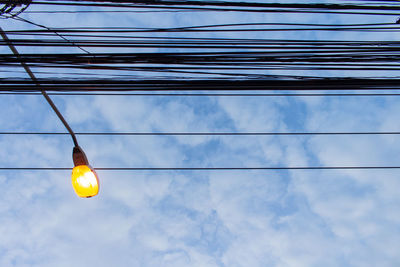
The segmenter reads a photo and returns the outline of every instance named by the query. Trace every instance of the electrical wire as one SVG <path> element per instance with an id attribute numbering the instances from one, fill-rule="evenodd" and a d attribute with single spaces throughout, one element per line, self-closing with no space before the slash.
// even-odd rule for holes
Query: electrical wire
<path id="1" fill-rule="evenodd" d="M 316 93 L 318 94 L 308 93 L 305 94 L 299 93 L 294 94 L 288 93 L 281 94 L 279 93 L 264 94 L 260 93 L 255 94 L 247 93 L 249 94 L 238 93 L 220 94 L 216 93 L 212 94 L 204 93 L 199 94 L 193 93 L 185 94 L 187 93 L 181 93 L 177 94 L 173 93 L 107 93 L 109 92 L 99 93 L 92 92 L 86 93 L 60 93 L 56 92 L 52 93 L 51 92 L 47 95 L 62 96 L 140 96 L 138 97 L 147 96 L 152 97 L 156 96 L 161 97 L 395 97 L 400 96 L 400 93 L 337 93 Z M 30 92 L 0 92 L 0 95 L 41 95 L 40 93 Z"/>
<path id="2" fill-rule="evenodd" d="M 97 53 L 89 55 L 81 54 L 24 54 L 19 57 L 12 55 L 0 55 L 0 66 L 7 67 L 16 67 L 24 61 L 32 67 L 95 70 L 114 70 L 136 72 L 142 74 L 161 73 L 177 76 L 177 74 L 197 74 L 206 77 L 217 77 L 223 75 L 228 76 L 263 77 L 263 73 L 258 71 L 273 70 L 277 71 L 290 70 L 316 70 L 327 71 L 332 70 L 363 71 L 398 71 L 400 67 L 400 54 L 397 47 L 382 47 L 350 49 L 330 49 L 312 50 L 308 47 L 304 49 L 289 49 L 285 51 L 273 48 L 266 51 L 253 51 L 189 52 L 143 53 Z M 163 79 L 171 79 L 170 76 Z"/>
<path id="3" fill-rule="evenodd" d="M 20 58 L 16 58 L 11 55 L 0 55 L 0 65 L 3 69 L 15 67 L 23 61 L 36 68 L 60 69 L 59 73 L 66 73 L 66 69 L 74 69 L 85 70 L 88 76 L 93 76 L 92 71 L 96 70 L 95 75 L 101 77 L 101 71 L 123 71 L 142 76 L 163 74 L 157 78 L 167 79 L 183 77 L 191 75 L 204 78 L 235 77 L 242 76 L 246 78 L 266 78 L 266 71 L 275 72 L 280 71 L 320 71 L 322 76 L 329 71 L 345 71 L 351 76 L 351 72 L 381 71 L 387 77 L 390 71 L 394 75 L 400 68 L 399 60 L 400 56 L 399 52 L 400 41 L 371 41 L 291 40 L 247 39 L 171 37 L 123 36 L 119 34 L 115 36 L 118 31 L 131 32 L 133 28 L 110 27 L 106 28 L 80 27 L 78 28 L 57 28 L 53 30 L 69 36 L 71 32 L 90 32 L 91 34 L 78 35 L 80 39 L 70 40 L 38 39 L 16 39 L 12 41 L 16 46 L 49 47 L 71 46 L 105 48 L 112 49 L 134 48 L 139 49 L 152 49 L 156 48 L 174 51 L 162 53 L 99 53 L 87 55 L 81 54 L 27 54 Z M 203 25 L 164 29 L 154 28 L 148 30 L 162 32 L 170 30 L 177 31 L 192 30 L 202 28 L 226 27 L 250 25 L 275 25 L 274 23 L 245 23 L 239 24 Z M 8 31 L 8 33 L 17 35 L 34 34 L 44 34 L 48 36 L 45 30 L 32 30 L 28 31 Z M 342 26 L 369 25 L 366 29 L 372 25 L 397 25 L 392 23 L 380 24 L 348 24 Z M 313 26 L 324 27 L 330 24 L 294 24 L 301 26 Z M 293 25 L 289 23 L 276 23 L 277 25 Z M 142 79 L 138 76 L 131 79 Z M 112 34 L 107 37 L 104 33 Z M 3 41 L 0 45 L 7 45 Z M 83 72 L 80 76 L 85 77 Z M 99 36 L 97 32 L 103 33 Z M 223 50 L 218 52 L 214 50 Z"/>
<path id="4" fill-rule="evenodd" d="M 35 26 L 46 29 L 48 31 L 52 32 L 56 35 L 58 36 L 71 45 L 76 47 L 83 51 L 84 52 L 89 54 L 91 53 L 87 50 L 76 44 L 72 41 L 69 40 L 62 35 L 57 32 L 57 31 L 50 28 L 46 26 L 32 22 L 32 21 L 22 18 L 17 15 L 18 16 L 13 16 L 12 19 L 28 23 Z M 15 45 L 14 41 L 13 40 L 13 45 Z"/>
<path id="5" fill-rule="evenodd" d="M 129 48 L 142 49 L 151 48 L 195 50 L 199 52 L 149 53 L 99 53 L 87 55 L 77 54 L 25 54 L 18 56 L 0 55 L 0 67 L 13 68 L 23 63 L 37 68 L 70 69 L 105 71 L 125 71 L 153 73 L 165 73 L 157 79 L 133 79 L 129 80 L 107 79 L 68 79 L 62 78 L 25 80 L 21 79 L 1 79 L 0 94 L 33 94 L 46 90 L 53 91 L 52 95 L 131 96 L 248 96 L 254 97 L 267 96 L 399 96 L 400 93 L 312 93 L 304 94 L 282 93 L 196 93 L 121 93 L 133 91 L 233 91 L 312 91 L 341 91 L 345 90 L 360 91 L 368 90 L 381 91 L 400 89 L 400 80 L 397 76 L 370 78 L 328 78 L 300 76 L 274 78 L 269 74 L 251 73 L 258 71 L 290 70 L 327 71 L 335 70 L 358 71 L 400 71 L 400 42 L 357 42 L 290 40 L 241 40 L 233 45 L 232 39 L 214 38 L 130 36 L 134 33 L 182 33 L 223 32 L 324 31 L 398 32 L 400 28 L 393 23 L 339 25 L 335 24 L 255 23 L 203 25 L 169 28 L 88 28 L 50 28 L 22 18 L 14 18 L 46 29 L 38 30 L 8 31 L 15 36 L 48 37 L 53 32 L 64 40 L 40 39 L 23 39 L 13 40 L 13 45 L 32 47 L 77 47 L 89 54 L 83 47 L 111 48 L 116 49 Z M 129 12 L 233 12 L 322 14 L 400 16 L 400 7 L 393 1 L 384 1 L 393 4 L 377 5 L 373 0 L 361 5 L 336 3 L 315 4 L 311 3 L 301 4 L 217 1 L 149 1 L 145 0 L 129 1 L 33 1 L 31 5 L 69 6 L 115 8 L 129 8 Z M 375 135 L 400 135 L 400 132 L 165 132 L 79 132 L 75 135 L 126 136 L 248 136 Z M 116 167 L 95 168 L 99 171 L 220 171 L 275 170 L 349 170 L 400 169 L 400 166 L 288 166 L 284 167 Z M 71 168 L 23 167 L 0 167 L 2 171 L 22 171 L 71 170 Z M 66 135 L 71 133 L 43 132 L 0 132 L 0 135 Z M 181 75 L 185 74 L 204 75 L 205 79 L 196 79 L 190 76 L 177 80 L 167 75 Z M 235 78 L 209 78 L 214 76 L 235 76 Z M 82 39 L 70 40 L 65 38 L 74 36 Z M 85 13 L 90 11 L 81 10 L 73 13 Z M 206 51 L 223 49 L 223 52 Z M 117 12 L 117 10 L 103 11 L 102 12 Z M 48 14 L 52 11 L 40 11 Z M 247 77 L 259 77 L 254 80 Z"/>
<path id="6" fill-rule="evenodd" d="M 102 38 L 100 39 L 109 38 L 141 39 L 164 40 L 190 40 L 199 42 L 206 41 L 217 41 L 236 42 L 241 43 L 245 42 L 249 44 L 256 42 L 263 42 L 263 44 L 273 43 L 278 44 L 283 42 L 292 43 L 315 45 L 333 44 L 342 45 L 362 45 L 371 44 L 379 46 L 384 45 L 394 45 L 399 44 L 399 41 L 388 40 L 372 41 L 360 41 L 338 40 L 308 40 L 302 39 L 298 40 L 294 39 L 281 39 L 249 38 L 244 38 L 240 39 L 236 38 L 210 37 L 193 37 L 171 36 L 167 36 L 123 35 L 117 35 L 111 30 L 107 33 L 115 35 L 99 35 L 89 31 L 90 34 L 70 34 L 77 32 L 62 28 L 59 30 L 63 30 L 63 36 L 76 37 L 81 37 Z M 38 36 L 53 36 L 53 34 L 42 30 L 9 30 L 5 32 L 9 35 L 27 35 L 35 37 Z M 99 32 L 102 32 L 103 26 L 102 28 L 98 28 Z M 83 29 L 77 28 L 78 31 Z"/>
<path id="7" fill-rule="evenodd" d="M 275 13 L 279 12 L 296 13 L 321 13 L 363 15 L 398 15 L 400 13 L 394 12 L 399 10 L 398 6 L 394 5 L 377 5 L 335 4 L 329 3 L 325 4 L 304 3 L 306 4 L 277 3 L 243 2 L 215 1 L 108 1 L 108 3 L 101 1 L 35 1 L 31 4 L 42 5 L 65 6 L 94 7 L 112 7 L 136 9 L 152 9 L 161 10 L 159 9 L 193 10 L 197 11 L 202 10 L 224 12 L 228 11 L 247 12 L 271 12 Z"/>
<path id="8" fill-rule="evenodd" d="M 42 10 L 28 11 L 24 11 L 24 14 L 70 14 L 91 13 L 169 13 L 169 12 L 173 13 L 194 12 L 190 10 L 168 10 L 164 9 L 162 10 L 133 10 L 135 11 L 127 10 L 73 10 L 75 11 L 67 10 Z M 197 11 L 195 12 L 201 12 L 201 10 Z"/>
<path id="9" fill-rule="evenodd" d="M 269 170 L 372 170 L 395 169 L 400 169 L 400 166 L 309 166 L 311 167 L 301 166 L 296 167 L 291 167 L 103 167 L 93 168 L 97 171 L 246 171 Z M 63 167 L 0 167 L 0 171 L 71 171 L 73 168 Z"/>
<path id="10" fill-rule="evenodd" d="M 324 79 L 294 79 L 290 80 L 286 79 L 210 79 L 198 80 L 194 79 L 174 80 L 86 80 L 47 80 L 43 79 L 39 80 L 42 88 L 47 91 L 68 91 L 75 92 L 80 91 L 87 92 L 100 91 L 117 92 L 140 91 L 173 91 L 177 92 L 188 91 L 230 91 L 234 92 L 241 91 L 319 91 L 343 91 L 347 90 L 356 91 L 363 91 L 367 90 L 372 91 L 400 90 L 400 83 L 399 79 L 393 78 L 368 79 L 346 78 L 329 78 Z M 39 90 L 34 82 L 27 80 L 15 80 L 1 79 L 0 91 L 14 91 L 12 92 L 25 91 L 36 92 Z"/>
<path id="11" fill-rule="evenodd" d="M 382 132 L 75 132 L 75 135 L 98 136 L 307 136 L 330 135 L 394 135 L 400 135 L 400 132 L 386 132 L 380 131 Z M 69 133 L 53 132 L 0 132 L 0 135 L 69 135 Z"/>
<path id="12" fill-rule="evenodd" d="M 328 44 L 321 42 L 308 43 L 282 42 L 281 43 L 272 41 L 268 42 L 268 40 L 256 42 L 244 39 L 233 44 L 231 40 L 222 41 L 218 40 L 214 41 L 191 40 L 149 40 L 133 40 L 117 39 L 113 36 L 107 36 L 112 40 L 105 40 L 105 37 L 100 40 L 86 39 L 82 39 L 71 41 L 66 41 L 47 39 L 14 39 L 13 42 L 17 46 L 24 46 L 28 47 L 43 46 L 57 47 L 64 46 L 71 46 L 72 43 L 77 46 L 109 48 L 157 48 L 174 49 L 179 48 L 202 49 L 255 49 L 261 52 L 263 50 L 280 51 L 284 51 L 288 50 L 292 53 L 299 53 L 300 51 L 310 53 L 314 51 L 319 53 L 340 52 L 376 52 L 380 51 L 385 52 L 397 51 L 400 44 L 399 42 L 375 42 L 359 44 L 352 42 L 348 44 L 344 43 Z M 0 42 L 0 45 L 4 45 L 4 42 Z"/>
<path id="13" fill-rule="evenodd" d="M 89 27 L 65 28 L 52 28 L 48 31 L 55 31 L 65 33 L 132 33 L 139 32 L 144 33 L 149 32 L 151 33 L 180 32 L 234 32 L 238 31 L 243 32 L 260 31 L 264 32 L 273 31 L 280 31 L 278 32 L 287 31 L 363 31 L 386 32 L 390 30 L 398 32 L 399 30 L 399 25 L 394 23 L 364 24 L 312 24 L 290 23 L 243 23 L 239 24 L 232 24 L 210 25 L 162 28 L 146 28 L 124 27 L 103 27 L 99 28 Z M 254 26 L 273 26 L 274 27 L 283 26 L 286 28 L 254 28 Z M 39 25 L 18 17 L 16 20 L 21 20 L 37 26 Z M 29 30 L 23 32 L 37 33 L 44 32 L 37 30 Z M 253 26 L 252 28 L 241 28 L 245 26 Z M 296 26 L 295 28 L 291 28 L 288 26 Z M 24 31 L 16 31 L 21 33 Z"/>

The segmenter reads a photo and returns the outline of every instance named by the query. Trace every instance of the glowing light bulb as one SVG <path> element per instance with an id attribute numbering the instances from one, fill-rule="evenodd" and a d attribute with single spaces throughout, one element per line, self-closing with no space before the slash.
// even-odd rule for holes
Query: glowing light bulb
<path id="1" fill-rule="evenodd" d="M 75 191 L 78 196 L 84 198 L 89 198 L 94 196 L 98 194 L 99 190 L 99 180 L 95 171 L 91 168 L 89 164 L 86 156 L 82 149 L 78 146 L 75 146 L 73 150 L 73 160 L 75 166 L 72 171 L 72 184 Z"/>
<path id="2" fill-rule="evenodd" d="M 75 191 L 78 196 L 83 198 L 87 198 L 92 197 L 98 194 L 99 190 L 99 181 L 97 176 L 94 170 L 92 170 L 89 166 L 85 165 L 74 166 L 72 173 L 72 184 Z"/>

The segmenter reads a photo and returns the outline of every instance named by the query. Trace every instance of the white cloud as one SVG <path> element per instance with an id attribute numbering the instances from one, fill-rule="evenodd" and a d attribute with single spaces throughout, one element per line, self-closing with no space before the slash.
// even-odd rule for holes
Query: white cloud
<path id="1" fill-rule="evenodd" d="M 0 177 L 0 266 L 175 266 L 396 266 L 400 264 L 399 249 L 400 199 L 397 192 L 400 184 L 397 170 L 333 171 L 312 171 L 165 172 L 99 171 L 101 186 L 99 196 L 91 199 L 80 199 L 73 194 L 69 172 L 3 172 Z M 271 132 L 302 131 L 395 131 L 399 129 L 397 98 L 331 98 L 174 97 L 108 97 L 58 96 L 53 98 L 74 129 L 79 132 L 90 131 L 184 132 L 207 131 Z M 205 167 L 341 165 L 396 165 L 400 146 L 397 136 L 233 137 L 98 137 L 79 136 L 79 140 L 94 167 Z M 55 167 L 72 167 L 71 155 L 72 143 L 69 137 L 0 136 L 0 161 L 2 166 Z M 7 96 L 1 95 L 3 112 L 0 121 L 3 131 L 65 131 L 43 99 L 39 97 Z M 204 17 L 187 14 L 170 14 L 162 21 L 149 14 L 116 17 L 93 15 L 65 16 L 57 20 L 31 15 L 38 22 L 51 26 L 80 25 L 161 25 L 166 26 L 204 23 Z M 257 15 L 238 17 L 230 13 L 225 16 L 210 15 L 206 21 L 218 23 L 286 19 L 290 21 L 321 22 L 327 15 L 306 16 Z M 366 39 L 379 37 L 351 33 L 339 36 L 328 33 L 316 36 L 309 32 L 301 38 L 349 38 Z M 7 27 L 23 27 L 7 19 Z M 272 33 L 269 37 L 284 38 L 285 33 Z M 336 17 L 340 23 L 344 17 Z M 260 36 L 252 33 L 245 36 Z"/>

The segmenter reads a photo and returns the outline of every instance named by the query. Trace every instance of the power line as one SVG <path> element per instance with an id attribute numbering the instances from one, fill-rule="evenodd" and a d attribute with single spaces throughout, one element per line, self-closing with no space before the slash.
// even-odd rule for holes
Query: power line
<path id="1" fill-rule="evenodd" d="M 183 77 L 192 74 L 196 74 L 208 77 L 217 77 L 221 75 L 252 77 L 262 77 L 266 70 L 276 71 L 293 70 L 323 70 L 369 71 L 373 70 L 380 71 L 396 71 L 400 70 L 399 60 L 400 56 L 396 47 L 359 49 L 334 50 L 330 49 L 312 51 L 308 46 L 307 50 L 276 50 L 263 51 L 201 52 L 159 53 L 98 53 L 90 55 L 80 54 L 25 54 L 18 57 L 11 55 L 0 55 L 0 65 L 4 67 L 14 67 L 23 62 L 33 67 L 72 69 L 119 71 L 130 71 L 137 72 L 142 75 L 154 73 L 162 73 L 176 76 L 178 72 Z M 172 77 L 163 77 L 169 81 Z"/>
<path id="2" fill-rule="evenodd" d="M 137 32 L 144 33 L 149 32 L 154 33 L 177 32 L 234 32 L 269 31 L 348 31 L 368 31 L 381 32 L 394 31 L 398 32 L 399 28 L 398 24 L 392 23 L 366 24 L 320 24 L 281 23 L 243 23 L 239 24 L 204 25 L 196 26 L 175 27 L 165 28 L 146 28 L 124 27 L 87 27 L 65 28 L 48 28 L 51 32 L 55 31 L 65 33 L 133 33 Z M 32 30 L 21 30 L 16 32 L 25 33 L 29 32 L 33 34 L 42 32 L 44 31 Z M 254 26 L 285 26 L 284 28 L 254 28 Z M 18 17 L 19 20 L 27 22 L 37 26 L 41 26 L 37 24 Z M 245 26 L 253 26 L 252 28 L 241 28 Z M 297 26 L 297 28 L 292 28 L 287 26 Z"/>
<path id="3" fill-rule="evenodd" d="M 168 30 L 166 29 L 184 30 L 202 28 L 228 27 L 251 26 L 293 26 L 316 27 L 338 27 L 342 28 L 353 27 L 366 27 L 368 28 L 374 26 L 391 26 L 398 29 L 398 24 L 394 23 L 350 23 L 346 24 L 328 23 L 302 23 L 274 22 L 253 22 L 251 23 L 236 23 L 214 24 L 209 24 L 186 26 L 177 27 L 161 28 L 140 28 L 129 26 L 96 26 L 88 27 L 90 26 L 72 27 L 55 27 L 48 30 L 50 31 L 57 30 L 68 31 L 85 30 L 102 31 L 135 30 L 139 29 Z M 17 32 L 23 32 L 24 30 L 14 30 Z M 27 22 L 38 26 L 40 26 L 32 22 Z M 35 32 L 35 30 L 25 30 L 29 31 Z"/>
<path id="4" fill-rule="evenodd" d="M 300 51 L 309 53 L 314 52 L 322 53 L 337 52 L 392 52 L 397 52 L 400 42 L 384 42 L 356 43 L 352 42 L 346 43 L 340 43 L 330 42 L 332 44 L 320 42 L 309 43 L 303 42 L 278 42 L 271 40 L 265 40 L 253 41 L 244 39 L 233 44 L 230 40 L 204 40 L 200 39 L 196 40 L 188 40 L 176 38 L 176 40 L 169 39 L 163 40 L 160 37 L 159 40 L 132 40 L 118 39 L 114 36 L 105 36 L 111 40 L 105 40 L 105 37 L 101 37 L 101 40 L 92 40 L 97 35 L 90 35 L 91 39 L 81 39 L 73 41 L 67 41 L 47 39 L 14 39 L 13 42 L 16 46 L 42 46 L 59 47 L 75 45 L 76 46 L 112 48 L 129 48 L 133 47 L 142 48 L 151 48 L 158 47 L 168 49 L 176 48 L 205 49 L 257 49 L 260 53 L 264 50 L 268 50 L 276 52 L 290 50 L 291 53 L 299 53 Z M 0 42 L 0 45 L 4 45 L 4 42 Z M 23 33 L 14 33 L 18 35 Z"/>
<path id="5" fill-rule="evenodd" d="M 309 44 L 314 46 L 323 44 L 352 45 L 350 46 L 359 45 L 364 45 L 373 44 L 377 46 L 399 44 L 399 41 L 392 41 L 388 40 L 384 41 L 367 41 L 329 40 L 308 40 L 284 39 L 242 38 L 241 39 L 235 38 L 209 37 L 197 37 L 165 36 L 121 35 L 99 35 L 88 32 L 91 35 L 69 34 L 78 31 L 82 31 L 86 28 L 99 30 L 100 33 L 104 27 L 98 28 L 95 27 L 85 28 L 80 27 L 78 28 L 55 28 L 64 32 L 63 36 L 108 38 L 120 38 L 137 39 L 170 40 L 193 40 L 197 42 L 205 41 L 222 41 L 244 43 L 242 42 L 252 43 L 259 42 L 280 44 L 287 41 L 287 45 L 291 43 L 300 44 Z M 53 36 L 53 34 L 43 30 L 9 30 L 5 32 L 9 35 L 24 35 Z M 115 33 L 111 29 L 108 33 Z"/>
<path id="6" fill-rule="evenodd" d="M 108 1 L 108 3 L 101 1 L 70 1 L 36 1 L 31 4 L 43 5 L 64 6 L 97 7 L 108 7 L 129 8 L 133 10 L 138 9 L 156 9 L 154 10 L 166 9 L 202 11 L 213 11 L 224 12 L 226 11 L 268 13 L 266 12 L 281 13 L 318 13 L 366 15 L 398 15 L 399 6 L 393 5 L 376 5 L 334 4 L 330 3 L 324 4 L 301 4 L 246 2 L 212 1 L 149 1 Z"/>
<path id="7" fill-rule="evenodd" d="M 287 93 L 282 94 L 278 93 L 264 94 L 260 93 L 256 94 L 237 94 L 233 93 L 225 94 L 220 94 L 216 93 L 212 94 L 204 93 L 200 94 L 192 93 L 188 94 L 182 93 L 177 94 L 171 93 L 160 94 L 158 93 L 106 93 L 108 92 L 100 93 L 91 92 L 87 93 L 56 93 L 48 93 L 48 95 L 63 96 L 145 96 L 174 97 L 383 97 L 400 96 L 400 93 L 335 93 L 324 93 L 316 94 L 308 93 L 304 94 L 300 93 L 295 94 Z M 41 95 L 40 93 L 30 92 L 0 92 L 0 95 Z"/>
<path id="8" fill-rule="evenodd" d="M 75 46 L 76 47 L 86 53 L 90 54 L 91 53 L 87 50 L 78 45 L 77 45 L 72 41 L 69 40 L 62 35 L 57 32 L 57 31 L 50 28 L 46 26 L 32 22 L 32 21 L 22 18 L 17 15 L 18 16 L 11 17 L 15 20 L 17 20 L 28 23 L 32 25 L 46 29 L 47 31 L 54 32 L 54 34 L 58 36 L 71 45 Z M 14 42 L 13 40 L 13 45 L 15 45 Z"/>
<path id="9" fill-rule="evenodd" d="M 369 170 L 396 169 L 400 169 L 400 166 L 318 166 L 304 167 L 298 166 L 300 167 L 181 167 L 164 167 L 159 168 L 145 167 L 105 167 L 93 168 L 97 171 L 231 171 L 272 170 Z M 54 168 L 56 167 L 1 167 L 0 170 L 5 171 L 69 171 L 73 168 L 64 167 Z"/>
<path id="10" fill-rule="evenodd" d="M 400 69 L 399 61 L 400 57 L 399 51 L 400 41 L 336 41 L 246 39 L 158 37 L 132 36 L 115 35 L 117 31 L 130 32 L 132 28 L 123 28 L 119 27 L 106 30 L 99 28 L 56 28 L 57 32 L 66 32 L 65 36 L 70 36 L 69 32 L 86 32 L 85 38 L 71 41 L 49 39 L 20 39 L 12 40 L 16 46 L 49 47 L 71 46 L 71 42 L 76 46 L 106 48 L 121 50 L 127 48 L 136 48 L 137 53 L 99 53 L 87 55 L 83 54 L 25 54 L 18 58 L 11 55 L 0 55 L 0 65 L 3 69 L 16 67 L 20 62 L 25 62 L 34 68 L 59 69 L 59 74 L 83 69 L 87 74 L 81 72 L 81 77 L 94 75 L 106 77 L 111 75 L 103 72 L 119 71 L 136 75 L 132 80 L 142 79 L 146 76 L 160 79 L 177 79 L 187 77 L 219 78 L 224 77 L 265 78 L 274 72 L 291 71 L 305 71 L 309 73 L 319 71 L 321 78 L 328 74 L 331 70 L 344 71 L 342 75 L 352 76 L 350 72 L 372 71 L 381 72 L 383 77 L 394 76 Z M 226 24 L 222 25 L 206 25 L 172 28 L 166 30 L 193 30 L 193 28 L 228 27 L 247 24 Z M 162 48 L 166 51 L 173 51 L 161 53 L 141 53 L 142 49 Z M 14 34 L 49 34 L 42 30 L 21 32 L 9 31 Z M 166 29 L 153 28 L 148 31 L 165 31 Z M 95 32 L 107 33 L 112 35 L 99 35 Z M 177 52 L 178 48 L 185 52 Z M 99 40 L 100 36 L 107 36 Z M 253 23 L 257 25 L 266 23 Z"/>
<path id="11" fill-rule="evenodd" d="M 100 136 L 303 136 L 326 135 L 400 135 L 400 131 L 394 131 L 390 132 L 75 132 L 75 135 Z M 55 132 L 0 132 L 0 135 L 69 135 L 69 133 Z"/>
<path id="12" fill-rule="evenodd" d="M 302 79 L 297 79 L 201 79 L 169 80 L 165 79 L 159 80 L 115 80 L 108 79 L 86 80 L 73 80 L 59 79 L 55 80 L 43 79 L 39 80 L 42 89 L 48 91 L 71 91 L 76 92 L 81 91 L 85 92 L 102 91 L 114 92 L 141 91 L 173 91 L 177 92 L 182 91 L 264 91 L 323 91 L 342 91 L 347 90 L 358 91 L 373 90 L 377 91 L 394 90 L 400 90 L 400 81 L 396 78 L 368 79 L 370 78 L 336 78 Z M 1 79 L 0 91 L 26 91 L 35 92 L 40 91 L 35 83 L 29 80 L 19 80 Z"/>
<path id="13" fill-rule="evenodd" d="M 396 41 L 366 41 L 362 42 L 344 41 L 331 41 L 323 40 L 319 41 L 297 40 L 252 39 L 248 39 L 210 38 L 186 38 L 172 37 L 168 38 L 164 37 L 151 38 L 147 38 L 143 36 L 92 35 L 89 31 L 91 35 L 75 35 L 80 37 L 91 37 L 84 39 L 81 38 L 73 41 L 76 45 L 89 46 L 125 48 L 126 47 L 135 47 L 150 48 L 158 46 L 168 48 L 191 48 L 195 46 L 201 46 L 198 48 L 215 48 L 222 47 L 240 49 L 257 48 L 260 52 L 267 49 L 276 54 L 284 53 L 279 51 L 290 50 L 291 53 L 303 53 L 306 51 L 309 53 L 315 51 L 315 53 L 344 52 L 348 53 L 351 52 L 397 52 L 400 42 Z M 40 39 L 14 39 L 13 43 L 20 46 L 35 46 L 39 45 L 48 46 L 71 46 L 72 41 L 68 40 Z M 34 36 L 47 32 L 18 32 L 8 31 L 13 35 L 30 35 Z M 63 54 L 63 57 L 75 55 L 73 54 Z M 192 55 L 187 53 L 178 53 L 182 55 Z M 118 38 L 128 38 L 132 40 L 118 39 Z M 112 32 L 103 32 L 109 34 L 114 33 L 114 29 Z M 110 53 L 113 56 L 119 56 L 115 53 Z M 211 54 L 209 50 L 203 54 Z M 248 54 L 252 54 L 246 51 L 242 51 Z M 164 55 L 159 53 L 154 53 L 157 55 Z M 229 54 L 235 54 L 230 51 Z M 136 54 L 131 53 L 129 56 Z M 76 36 L 74 35 L 67 35 L 68 36 Z M 2 42 L 3 46 L 6 43 Z M 45 36 L 52 36 L 47 34 Z M 50 54 L 43 54 L 47 56 Z"/>
<path id="14" fill-rule="evenodd" d="M 77 10 L 73 11 L 69 10 L 51 10 L 53 11 L 47 10 L 26 11 L 24 11 L 24 14 L 29 14 L 27 13 L 34 14 L 69 14 L 90 13 L 167 13 L 172 12 L 170 13 L 175 13 L 194 12 L 190 10 L 168 10 L 164 9 L 162 10 Z M 204 10 L 205 13 L 208 10 Z"/>

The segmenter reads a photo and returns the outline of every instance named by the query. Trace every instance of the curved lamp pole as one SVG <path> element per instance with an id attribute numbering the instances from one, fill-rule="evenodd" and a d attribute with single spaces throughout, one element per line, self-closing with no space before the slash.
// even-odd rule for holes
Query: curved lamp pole
<path id="1" fill-rule="evenodd" d="M 98 194 L 99 188 L 99 181 L 96 173 L 90 165 L 84 152 L 78 143 L 76 136 L 74 132 L 65 119 L 52 100 L 49 96 L 44 90 L 39 90 L 65 127 L 69 133 L 72 139 L 74 144 L 73 153 L 73 157 L 74 167 L 72 173 L 72 184 L 74 189 L 76 193 L 79 197 L 92 197 Z M 20 55 L 17 50 L 0 26 L 0 34 L 11 50 L 18 59 L 19 59 L 22 66 L 33 82 L 40 88 L 40 84 L 39 82 L 27 64 L 21 59 Z"/>

